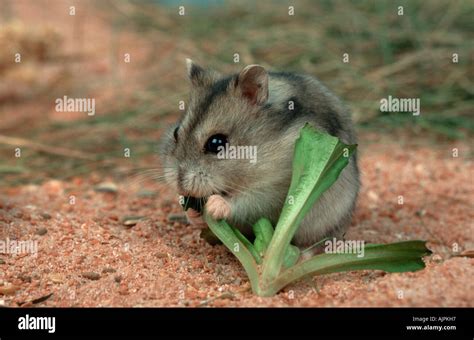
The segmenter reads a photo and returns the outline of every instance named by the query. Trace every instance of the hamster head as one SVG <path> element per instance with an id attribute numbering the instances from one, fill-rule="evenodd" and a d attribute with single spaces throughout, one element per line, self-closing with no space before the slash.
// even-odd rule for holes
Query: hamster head
<path id="1" fill-rule="evenodd" d="M 186 112 L 167 134 L 162 152 L 163 158 L 164 176 L 167 182 L 173 186 L 180 195 L 202 198 L 215 194 L 219 194 L 232 198 L 246 198 L 253 202 L 255 210 L 266 199 L 280 204 L 285 197 L 291 174 L 291 162 L 295 136 L 298 129 L 291 133 L 288 128 L 283 129 L 269 117 L 269 77 L 267 71 L 260 65 L 250 65 L 242 69 L 240 73 L 229 76 L 222 76 L 214 71 L 205 69 L 187 59 L 187 72 L 191 85 L 191 93 Z M 278 192 L 272 192 L 278 187 Z"/>

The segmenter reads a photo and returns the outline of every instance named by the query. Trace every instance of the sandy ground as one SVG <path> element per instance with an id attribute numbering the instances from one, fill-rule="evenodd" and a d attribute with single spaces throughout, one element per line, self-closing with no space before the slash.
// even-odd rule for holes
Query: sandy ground
<path id="1" fill-rule="evenodd" d="M 413 239 L 425 239 L 435 254 L 425 259 L 426 269 L 413 273 L 387 274 L 377 271 L 348 272 L 316 277 L 292 285 L 271 299 L 252 296 L 247 278 L 241 266 L 222 245 L 212 246 L 200 238 L 200 230 L 186 223 L 173 193 L 163 187 L 140 178 L 102 177 L 96 174 L 66 182 L 52 180 L 43 184 L 1 189 L 0 200 L 0 239 L 30 241 L 37 245 L 37 253 L 0 254 L 0 305 L 9 306 L 310 306 L 474 306 L 474 259 L 455 255 L 474 248 L 472 162 L 467 161 L 467 146 L 447 144 L 434 149 L 428 145 L 402 145 L 385 141 L 380 145 L 375 143 L 380 137 L 368 134 L 363 137 L 360 150 L 363 186 L 355 216 L 347 238 L 382 243 Z M 135 225 L 123 225 L 128 216 L 143 216 Z M 117 187 L 106 185 L 99 189 L 101 183 L 114 181 Z M 459 157 L 452 157 L 452 148 L 459 148 Z M 401 194 L 404 204 L 398 204 Z"/>
<path id="2" fill-rule="evenodd" d="M 388 274 L 377 271 L 350 272 L 315 277 L 293 284 L 273 298 L 260 298 L 252 295 L 247 278 L 239 263 L 222 245 L 212 246 L 200 238 L 200 230 L 187 224 L 174 193 L 165 187 L 148 180 L 147 176 L 125 177 L 122 170 L 108 175 L 93 173 L 64 182 L 52 179 L 42 184 L 0 188 L 0 241 L 23 241 L 37 251 L 24 251 L 18 254 L 0 249 L 0 306 L 319 306 L 474 306 L 474 259 L 458 255 L 474 249 L 473 203 L 474 199 L 472 153 L 466 144 L 430 143 L 426 140 L 416 144 L 411 137 L 364 133 L 359 144 L 363 186 L 352 226 L 346 236 L 350 239 L 362 239 L 367 242 L 384 243 L 415 239 L 426 239 L 434 254 L 426 260 L 427 268 L 416 273 Z M 73 80 L 94 79 L 92 91 L 100 107 L 123 104 L 118 98 L 129 99 L 129 95 L 118 93 L 108 85 L 112 72 L 107 60 L 110 53 L 111 30 L 91 8 L 78 6 L 78 18 L 85 14 L 88 21 L 72 20 L 63 2 L 27 1 L 12 2 L 16 15 L 30 25 L 54 22 L 54 27 L 64 35 L 62 53 L 78 59 L 69 71 Z M 51 100 L 18 101 L 3 107 L 2 123 L 3 132 L 13 135 L 30 136 L 29 129 L 35 124 L 82 118 L 54 113 Z M 175 51 L 173 55 L 161 55 L 162 67 L 169 73 L 182 73 L 180 64 L 185 57 L 174 37 L 159 36 L 160 46 L 168 46 L 162 51 Z M 135 35 L 122 37 L 118 54 L 131 51 L 135 61 L 145 60 L 148 43 Z M 142 89 L 131 75 L 144 71 L 123 66 L 115 71 L 127 84 L 127 92 L 137 93 Z M 52 145 L 60 144 L 64 137 L 44 133 L 39 140 Z M 49 67 L 57 67 L 59 75 L 64 73 L 59 62 Z M 136 224 L 130 222 L 130 216 L 140 216 Z M 459 157 L 453 157 L 453 148 L 459 148 Z M 64 135 L 71 136 L 75 131 L 65 130 Z M 60 92 L 62 97 L 65 84 L 61 83 Z M 185 55 L 194 55 L 192 50 Z"/>

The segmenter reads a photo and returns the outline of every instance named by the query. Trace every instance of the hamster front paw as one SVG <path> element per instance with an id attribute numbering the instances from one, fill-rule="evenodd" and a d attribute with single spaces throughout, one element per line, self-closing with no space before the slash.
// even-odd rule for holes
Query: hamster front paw
<path id="1" fill-rule="evenodd" d="M 216 220 L 229 218 L 231 214 L 231 209 L 229 204 L 222 196 L 218 195 L 211 195 L 208 199 L 206 205 L 206 210 L 209 215 L 214 219 Z"/>

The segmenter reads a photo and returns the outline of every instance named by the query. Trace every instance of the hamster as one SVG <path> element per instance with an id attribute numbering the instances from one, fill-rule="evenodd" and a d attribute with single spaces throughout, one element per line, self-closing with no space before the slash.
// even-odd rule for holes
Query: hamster
<path id="1" fill-rule="evenodd" d="M 165 136 L 162 146 L 163 176 L 179 195 L 208 199 L 204 208 L 214 219 L 223 219 L 246 234 L 252 234 L 252 226 L 260 217 L 267 217 L 275 227 L 290 185 L 294 147 L 301 129 L 307 122 L 349 144 L 356 144 L 356 134 L 348 111 L 338 98 L 316 79 L 308 75 L 280 72 L 270 72 L 260 65 L 249 65 L 236 74 L 224 76 L 213 70 L 206 69 L 187 59 L 187 75 L 191 84 L 191 93 L 186 112 Z M 307 247 L 327 237 L 342 237 L 350 223 L 360 187 L 357 157 L 355 152 L 337 180 L 319 199 L 305 217 L 291 242 L 300 247 Z M 247 159 L 232 159 L 219 157 L 219 152 L 233 146 L 250 146 L 256 149 L 256 162 L 251 162 Z M 187 215 L 193 223 L 204 224 L 201 214 L 191 208 Z"/>

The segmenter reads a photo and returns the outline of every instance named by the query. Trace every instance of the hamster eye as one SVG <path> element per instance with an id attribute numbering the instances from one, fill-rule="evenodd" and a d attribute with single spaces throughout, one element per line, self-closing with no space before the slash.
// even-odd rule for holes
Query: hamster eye
<path id="1" fill-rule="evenodd" d="M 210 137 L 207 141 L 205 145 L 205 151 L 210 153 L 214 153 L 216 154 L 222 149 L 218 147 L 222 147 L 225 148 L 225 146 L 228 141 L 226 136 L 222 134 L 215 134 Z"/>
<path id="2" fill-rule="evenodd" d="M 173 133 L 174 141 L 177 142 L 178 140 L 178 134 L 179 126 L 177 126 L 174 131 Z"/>

